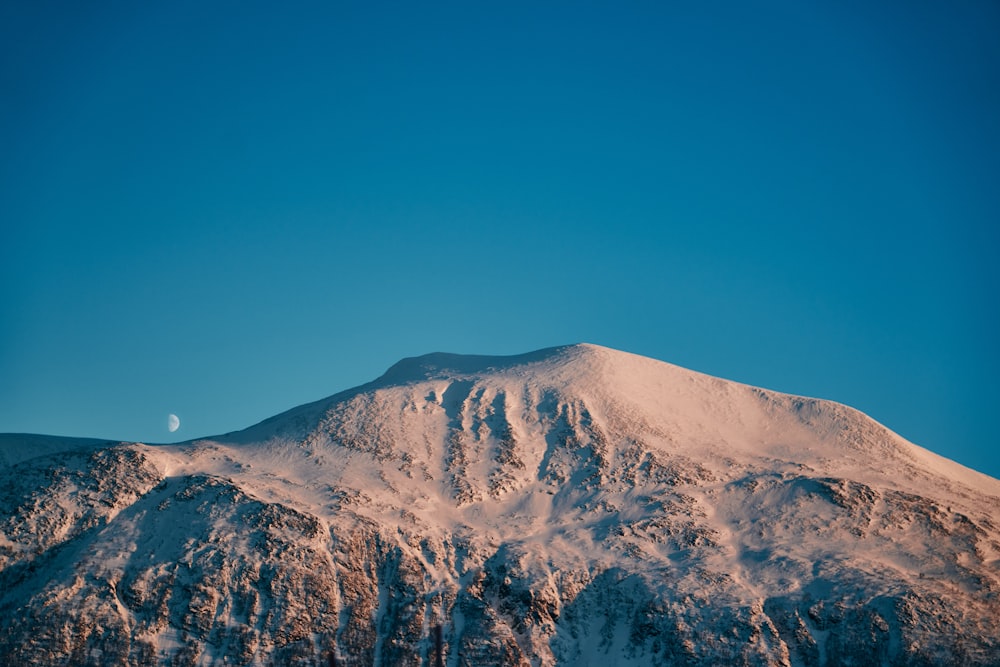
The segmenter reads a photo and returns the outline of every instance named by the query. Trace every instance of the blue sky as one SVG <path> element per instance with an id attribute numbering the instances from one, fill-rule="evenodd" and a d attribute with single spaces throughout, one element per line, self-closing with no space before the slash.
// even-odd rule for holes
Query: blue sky
<path id="1" fill-rule="evenodd" d="M 986 0 L 957 3 L 921 2 L 605 3 L 288 3 L 279 10 L 270 3 L 3 3 L 0 21 L 0 430 L 163 442 L 230 431 L 376 377 L 399 358 L 434 351 L 511 354 L 579 340 L 607 345 L 751 384 L 839 401 L 861 409 L 910 440 L 983 471 L 1000 477 L 996 416 L 1000 400 L 997 249 L 1000 245 L 1000 4 Z M 181 415 L 180 432 L 165 431 L 169 412 Z"/>

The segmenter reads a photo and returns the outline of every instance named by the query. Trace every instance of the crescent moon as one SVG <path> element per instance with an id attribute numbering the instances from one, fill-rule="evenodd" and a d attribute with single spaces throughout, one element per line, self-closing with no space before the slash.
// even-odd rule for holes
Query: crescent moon
<path id="1" fill-rule="evenodd" d="M 169 414 L 168 419 L 168 429 L 171 433 L 177 431 L 180 425 L 180 421 L 176 414 Z"/>

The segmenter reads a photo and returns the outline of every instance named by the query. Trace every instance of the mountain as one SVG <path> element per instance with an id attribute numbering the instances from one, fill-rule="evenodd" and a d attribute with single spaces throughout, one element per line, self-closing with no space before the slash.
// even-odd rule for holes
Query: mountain
<path id="1" fill-rule="evenodd" d="M 507 358 L 433 354 L 401 361 L 368 384 L 286 412 L 242 431 L 179 444 L 159 445 L 0 435 L 0 665 L 144 665 L 1000 665 L 1000 483 L 907 442 L 860 412 L 836 403 L 782 394 L 703 375 L 658 361 L 591 345 L 572 345 Z"/>

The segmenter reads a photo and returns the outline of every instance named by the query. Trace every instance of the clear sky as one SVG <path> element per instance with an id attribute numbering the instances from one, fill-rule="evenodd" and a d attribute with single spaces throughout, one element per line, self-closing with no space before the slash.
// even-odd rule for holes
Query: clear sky
<path id="1" fill-rule="evenodd" d="M 400 358 L 435 351 L 508 354 L 585 340 L 759 386 L 840 401 L 859 408 L 916 443 L 998 477 L 1000 230 L 1000 5 L 994 0 L 788 2 L 518 3 L 4 2 L 0 13 L 0 430 L 164 442 L 225 432 L 372 379 Z M 171 411 L 182 418 L 178 433 L 166 432 Z"/>

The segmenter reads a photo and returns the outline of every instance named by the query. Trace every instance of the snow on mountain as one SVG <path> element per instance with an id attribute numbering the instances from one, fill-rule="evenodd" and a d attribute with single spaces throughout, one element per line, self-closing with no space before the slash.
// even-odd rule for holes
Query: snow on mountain
<path id="1" fill-rule="evenodd" d="M 585 665 L 589 664 L 1000 665 L 1000 482 L 914 446 L 857 411 L 836 403 L 781 394 L 702 375 L 666 363 L 591 345 L 574 345 L 509 358 L 436 354 L 402 360 L 375 381 L 223 436 L 173 445 L 101 444 L 5 435 L 0 511 L 0 664 Z"/>

